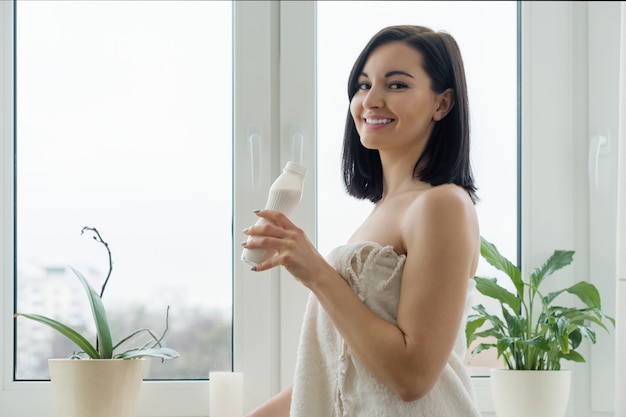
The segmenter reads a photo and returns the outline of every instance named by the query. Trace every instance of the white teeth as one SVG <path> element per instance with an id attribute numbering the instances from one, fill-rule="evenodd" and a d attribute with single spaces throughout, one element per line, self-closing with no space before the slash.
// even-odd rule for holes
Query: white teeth
<path id="1" fill-rule="evenodd" d="M 369 124 L 384 124 L 391 123 L 392 121 L 392 119 L 367 119 L 366 117 L 365 121 Z"/>

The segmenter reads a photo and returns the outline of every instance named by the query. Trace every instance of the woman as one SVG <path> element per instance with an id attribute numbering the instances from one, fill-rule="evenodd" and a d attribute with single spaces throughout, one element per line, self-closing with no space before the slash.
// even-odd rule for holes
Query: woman
<path id="1" fill-rule="evenodd" d="M 300 229 L 279 212 L 263 210 L 257 214 L 273 224 L 249 227 L 243 233 L 259 237 L 242 245 L 247 248 L 275 248 L 278 254 L 254 268 L 259 272 L 281 265 L 311 291 L 304 319 L 294 383 L 252 413 L 253 417 L 401 416 L 466 417 L 479 416 L 469 378 L 463 362 L 465 351 L 464 325 L 480 249 L 475 190 L 470 165 L 467 93 L 462 59 L 456 43 L 450 35 L 417 26 L 396 26 L 383 29 L 372 38 L 354 64 L 348 83 L 350 106 L 344 137 L 343 164 L 344 179 L 349 195 L 374 202 L 373 211 L 346 243 L 323 258 Z"/>

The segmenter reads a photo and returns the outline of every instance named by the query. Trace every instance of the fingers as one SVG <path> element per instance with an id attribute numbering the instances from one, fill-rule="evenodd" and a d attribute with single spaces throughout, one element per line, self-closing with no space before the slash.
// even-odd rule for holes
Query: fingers
<path id="1" fill-rule="evenodd" d="M 304 235 L 304 231 L 295 226 L 283 213 L 271 210 L 263 210 L 255 213 L 263 220 L 241 231 L 246 235 L 251 237 L 241 244 L 244 248 L 251 249 L 262 248 L 262 249 L 275 251 L 277 254 L 271 258 L 256 265 L 252 270 L 257 271 L 264 271 L 281 265 L 287 267 L 286 263 L 287 259 L 291 259 L 294 251 L 298 252 L 302 249 L 306 240 Z"/>
<path id="2" fill-rule="evenodd" d="M 256 212 L 256 214 L 263 220 L 241 231 L 245 234 L 251 236 L 260 236 L 258 235 L 282 238 L 285 236 L 284 230 L 295 227 L 293 223 L 283 214 L 277 211 L 265 210 Z"/>
<path id="3" fill-rule="evenodd" d="M 261 236 L 277 238 L 285 237 L 285 230 L 273 224 L 269 223 L 264 223 L 262 224 L 256 224 L 247 228 L 242 231 L 245 235 L 252 236 L 256 238 Z"/>
<path id="4" fill-rule="evenodd" d="M 280 252 L 282 246 L 281 239 L 267 236 L 255 235 L 240 244 L 242 247 L 248 249 L 263 249 L 272 251 L 276 252 Z"/>
<path id="5" fill-rule="evenodd" d="M 274 259 L 277 257 L 275 256 L 265 261 L 259 263 L 251 268 L 252 271 L 259 272 L 271 269 L 275 266 L 278 266 L 278 264 L 274 264 Z"/>
<path id="6" fill-rule="evenodd" d="M 290 240 L 288 231 L 270 223 L 263 224 L 257 224 L 241 231 L 246 235 L 248 235 L 248 239 L 240 244 L 242 247 L 248 249 L 262 249 L 280 252 L 288 245 Z"/>
<path id="7" fill-rule="evenodd" d="M 284 228 L 288 228 L 293 226 L 293 224 L 286 215 L 278 211 L 272 210 L 263 210 L 256 212 L 257 216 L 265 219 L 275 224 L 280 227 Z"/>

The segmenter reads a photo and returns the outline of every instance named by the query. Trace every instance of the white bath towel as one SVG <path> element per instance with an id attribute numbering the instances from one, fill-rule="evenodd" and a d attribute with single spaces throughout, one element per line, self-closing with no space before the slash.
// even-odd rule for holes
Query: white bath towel
<path id="1" fill-rule="evenodd" d="M 304 318 L 295 373 L 290 416 L 299 417 L 479 417 L 469 376 L 463 362 L 466 351 L 464 321 L 459 331 L 454 349 L 439 380 L 431 391 L 421 399 L 411 402 L 404 402 L 395 393 L 366 370 L 354 357 L 314 296 L 310 295 Z M 396 254 L 391 246 L 384 247 L 374 242 L 362 242 L 338 247 L 329 254 L 328 260 L 347 282 L 363 302 L 375 313 L 389 322 L 396 323 L 402 273 L 406 256 Z M 473 280 L 469 280 L 465 311 L 465 317 L 470 309 Z"/>

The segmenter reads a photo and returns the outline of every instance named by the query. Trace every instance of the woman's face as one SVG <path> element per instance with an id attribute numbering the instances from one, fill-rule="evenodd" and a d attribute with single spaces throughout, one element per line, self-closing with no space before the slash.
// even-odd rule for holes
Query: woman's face
<path id="1" fill-rule="evenodd" d="M 369 56 L 358 79 L 358 89 L 350 104 L 350 110 L 362 143 L 367 149 L 377 149 L 381 152 L 395 150 L 412 157 L 421 153 L 436 121 L 443 117 L 439 111 L 441 104 L 440 96 L 431 89 L 431 81 L 422 67 L 422 56 L 417 50 L 401 42 L 392 42 L 376 47 Z"/>

